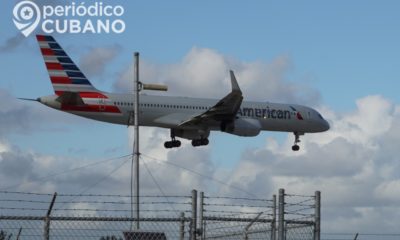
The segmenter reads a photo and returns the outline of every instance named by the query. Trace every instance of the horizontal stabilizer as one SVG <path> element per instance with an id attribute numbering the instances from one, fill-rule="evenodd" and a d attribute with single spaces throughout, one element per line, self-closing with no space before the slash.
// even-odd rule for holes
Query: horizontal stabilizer
<path id="1" fill-rule="evenodd" d="M 39 99 L 23 98 L 18 98 L 18 99 L 26 101 L 35 101 L 39 102 Z"/>
<path id="2" fill-rule="evenodd" d="M 82 98 L 80 97 L 79 93 L 75 92 L 64 92 L 55 100 L 63 104 L 76 106 L 80 106 L 85 105 Z"/>

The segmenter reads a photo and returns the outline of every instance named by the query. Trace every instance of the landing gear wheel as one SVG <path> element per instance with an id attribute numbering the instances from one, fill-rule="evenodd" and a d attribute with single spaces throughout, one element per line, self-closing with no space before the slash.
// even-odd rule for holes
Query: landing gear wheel
<path id="1" fill-rule="evenodd" d="M 205 146 L 209 144 L 209 140 L 206 138 L 199 140 L 201 141 L 201 145 L 204 145 Z"/>
<path id="2" fill-rule="evenodd" d="M 195 147 L 200 146 L 200 140 L 196 139 L 195 139 L 193 140 L 192 141 L 192 146 Z"/>
<path id="3" fill-rule="evenodd" d="M 179 140 L 175 140 L 175 133 L 173 129 L 171 129 L 171 134 L 170 132 L 171 137 L 171 141 L 167 141 L 164 143 L 164 147 L 168 149 L 171 148 L 176 148 L 181 146 L 181 142 Z"/>
<path id="4" fill-rule="evenodd" d="M 295 138 L 294 145 L 292 146 L 292 150 L 295 151 L 299 151 L 300 147 L 299 145 L 298 147 L 298 143 L 300 142 L 300 135 L 305 135 L 297 132 L 294 132 Z"/>
<path id="5" fill-rule="evenodd" d="M 204 146 L 209 144 L 209 140 L 207 138 L 204 138 L 200 139 L 196 139 L 192 140 L 192 146 L 195 147 L 200 146 Z"/>
<path id="6" fill-rule="evenodd" d="M 181 146 L 181 142 L 178 140 L 171 140 L 173 141 L 168 141 L 164 143 L 164 147 L 168 149 L 171 148 L 176 148 Z"/>
<path id="7" fill-rule="evenodd" d="M 292 148 L 293 151 L 299 151 L 300 147 L 301 146 L 295 145 L 293 145 Z"/>
<path id="8" fill-rule="evenodd" d="M 173 142 L 172 140 L 173 146 L 174 147 L 180 147 L 181 146 L 181 142 L 178 140 L 174 140 Z"/>
<path id="9" fill-rule="evenodd" d="M 164 147 L 168 149 L 171 148 L 172 148 L 172 142 L 171 141 L 167 141 L 164 143 Z"/>

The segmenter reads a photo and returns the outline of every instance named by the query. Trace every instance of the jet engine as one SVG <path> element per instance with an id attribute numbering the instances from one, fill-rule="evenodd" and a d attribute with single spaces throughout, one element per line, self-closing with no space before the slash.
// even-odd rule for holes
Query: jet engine
<path id="1" fill-rule="evenodd" d="M 241 136 L 251 137 L 252 136 L 256 136 L 260 133 L 261 127 L 261 125 L 259 121 L 255 119 L 245 118 L 238 118 L 231 122 L 225 123 L 224 121 L 221 125 L 221 131 L 229 133 L 234 135 Z"/>

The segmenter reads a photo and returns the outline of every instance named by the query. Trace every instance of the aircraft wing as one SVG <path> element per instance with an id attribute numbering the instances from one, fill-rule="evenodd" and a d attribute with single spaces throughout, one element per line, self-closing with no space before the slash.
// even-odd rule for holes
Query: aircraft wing
<path id="1" fill-rule="evenodd" d="M 232 70 L 231 69 L 230 74 L 232 87 L 232 91 L 211 108 L 205 112 L 179 124 L 179 127 L 191 126 L 196 125 L 206 125 L 208 122 L 213 121 L 223 122 L 224 121 L 232 121 L 235 117 L 239 109 L 243 99 L 242 93 Z"/>
<path id="2" fill-rule="evenodd" d="M 193 114 L 177 113 L 173 113 L 161 117 L 154 120 L 155 123 L 167 125 L 176 126 L 181 124 L 189 119 L 193 118 Z"/>

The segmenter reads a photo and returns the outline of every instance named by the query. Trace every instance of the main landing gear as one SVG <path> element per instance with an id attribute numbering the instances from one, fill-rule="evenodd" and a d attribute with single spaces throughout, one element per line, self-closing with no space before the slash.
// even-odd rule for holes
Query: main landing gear
<path id="1" fill-rule="evenodd" d="M 164 147 L 168 149 L 171 148 L 176 148 L 181 146 L 181 142 L 180 141 L 175 139 L 175 135 L 173 131 L 171 129 L 171 139 L 172 139 L 171 141 L 167 141 L 164 143 Z"/>
<path id="2" fill-rule="evenodd" d="M 168 149 L 171 148 L 179 147 L 181 146 L 181 142 L 178 140 L 174 140 L 170 141 L 166 141 L 164 144 L 164 147 Z"/>
<path id="3" fill-rule="evenodd" d="M 209 144 L 209 140 L 206 138 L 200 138 L 202 139 L 198 139 L 192 140 L 192 146 L 195 147 L 200 146 L 204 146 Z"/>
<path id="4" fill-rule="evenodd" d="M 294 132 L 295 138 L 294 145 L 292 146 L 292 150 L 295 151 L 299 151 L 300 147 L 298 144 L 300 141 L 300 135 L 304 135 L 305 134 L 301 134 L 297 132 Z"/>

